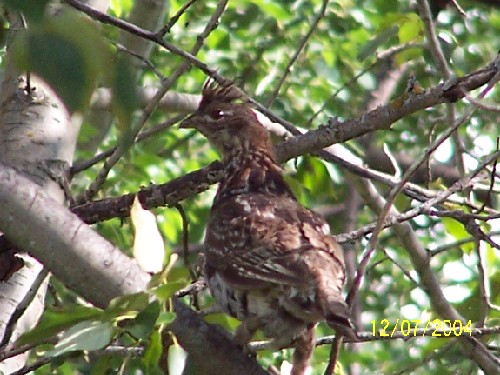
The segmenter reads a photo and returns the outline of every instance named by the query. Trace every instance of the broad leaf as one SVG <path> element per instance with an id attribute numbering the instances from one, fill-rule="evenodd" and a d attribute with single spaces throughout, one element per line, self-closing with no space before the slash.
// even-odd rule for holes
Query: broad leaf
<path id="1" fill-rule="evenodd" d="M 91 351 L 98 350 L 103 348 L 110 343 L 113 329 L 110 323 L 106 322 L 86 321 L 77 324 L 65 332 L 63 334 L 53 350 L 45 352 L 45 355 L 51 357 L 59 356 L 65 352 L 86 350 Z"/>
<path id="2" fill-rule="evenodd" d="M 34 344 L 42 342 L 53 337 L 59 332 L 72 326 L 77 323 L 102 316 L 102 310 L 81 305 L 74 305 L 72 306 L 68 306 L 62 311 L 54 311 L 48 310 L 44 312 L 41 322 L 32 330 L 25 333 L 17 340 L 18 345 L 29 344 Z"/>

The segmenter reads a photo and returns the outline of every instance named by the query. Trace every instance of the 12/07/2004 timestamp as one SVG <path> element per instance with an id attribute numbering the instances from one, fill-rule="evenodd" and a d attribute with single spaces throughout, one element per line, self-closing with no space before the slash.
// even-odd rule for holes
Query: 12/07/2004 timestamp
<path id="1" fill-rule="evenodd" d="M 380 337 L 393 337 L 397 334 L 406 337 L 428 336 L 435 337 L 445 337 L 467 335 L 472 336 L 472 324 L 470 319 L 465 323 L 460 320 L 438 319 L 423 321 L 416 319 L 401 319 L 397 318 L 395 322 L 391 323 L 388 319 L 376 320 L 371 320 L 372 328 L 372 335 Z"/>

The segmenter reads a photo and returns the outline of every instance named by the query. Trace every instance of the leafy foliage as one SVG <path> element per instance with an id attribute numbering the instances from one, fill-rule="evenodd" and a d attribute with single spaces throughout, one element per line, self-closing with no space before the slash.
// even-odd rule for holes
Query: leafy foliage
<path id="1" fill-rule="evenodd" d="M 422 43 L 426 43 L 424 22 L 409 2 L 377 0 L 333 0 L 289 71 L 287 66 L 320 9 L 320 0 L 260 1 L 230 1 L 216 29 L 208 36 L 196 58 L 230 78 L 260 103 L 272 103 L 270 111 L 306 130 L 316 128 L 333 116 L 341 120 L 360 116 L 372 105 L 382 105 L 405 92 L 410 71 L 425 89 L 444 80 L 432 54 Z M 100 27 L 72 11 L 57 17 L 43 16 L 47 1 L 36 1 L 37 7 L 27 6 L 28 2 L 3 1 L 9 9 L 23 11 L 31 25 L 12 48 L 18 66 L 39 75 L 55 88 L 71 112 L 91 112 L 97 109 L 89 105 L 92 93 L 99 84 L 112 88 L 114 116 L 104 137 L 86 118 L 80 140 L 98 139 L 96 148 L 78 148 L 76 158 L 81 161 L 121 143 L 123 134 L 139 124 L 137 90 L 146 85 L 160 85 L 182 64 L 183 59 L 156 45 L 148 60 L 150 66 L 133 71 L 128 64 L 142 66 L 136 58 L 124 52 L 112 52 L 121 34 L 115 26 Z M 71 291 L 54 281 L 54 296 L 47 296 L 47 309 L 38 327 L 22 336 L 19 343 L 42 344 L 32 358 L 51 357 L 51 364 L 36 369 L 35 374 L 91 373 L 96 374 L 124 370 L 128 373 L 161 373 L 160 358 L 165 348 L 162 334 L 176 315 L 170 311 L 169 298 L 191 281 L 188 267 L 180 255 L 146 292 L 116 300 L 105 311 L 83 305 Z M 478 241 L 467 227 L 454 216 L 444 218 L 422 215 L 408 221 L 429 256 L 429 262 L 447 301 L 468 320 L 498 327 L 500 312 L 485 305 L 485 294 L 493 305 L 500 305 L 500 250 L 483 240 Z M 355 318 L 359 330 L 370 332 L 372 322 L 420 319 L 423 323 L 439 317 L 407 252 L 389 229 L 383 232 L 376 253 L 371 259 L 358 297 Z M 132 145 L 130 153 L 113 168 L 98 196 L 119 196 L 153 182 L 161 184 L 210 163 L 218 157 L 199 136 L 171 127 Z M 344 348 L 339 355 L 343 373 L 376 374 L 480 373 L 474 363 L 464 357 L 455 338 L 413 337 L 409 340 L 373 340 Z M 350 202 L 356 193 L 349 172 L 339 166 L 311 156 L 303 156 L 286 164 L 287 178 L 302 204 L 323 211 L 336 233 L 347 232 L 377 221 L 377 216 L 366 204 Z M 500 26 L 500 14 L 496 6 L 463 0 L 465 18 L 452 6 L 437 12 L 434 19 L 439 42 L 453 75 L 462 76 L 489 63 L 495 57 Z M 346 142 L 345 147 L 373 169 L 395 172 L 389 161 L 374 158 L 381 155 L 384 144 L 401 166 L 409 160 L 410 164 L 424 153 L 425 148 L 450 126 L 448 106 L 437 106 L 399 120 L 390 131 L 374 133 Z M 478 110 L 432 155 L 430 163 L 441 167 L 440 171 L 413 182 L 438 192 L 475 168 L 483 157 L 495 150 L 499 135 L 498 112 Z M 214 12 L 217 1 L 198 1 L 186 10 L 163 39 L 188 52 Z M 182 203 L 189 222 L 190 250 L 201 242 L 214 188 Z M 183 219 L 175 209 L 167 207 L 156 210 L 169 255 L 183 252 Z M 133 239 L 129 220 L 100 223 L 96 229 L 130 255 Z M 199 93 L 207 75 L 194 67 L 175 81 L 170 91 Z M 497 192 L 487 194 L 489 179 L 478 191 L 463 191 L 457 196 L 469 198 L 480 207 L 484 202 L 496 213 L 499 209 Z M 74 192 L 83 192 L 95 178 L 101 165 L 96 165 L 73 178 Z M 329 346 L 322 345 L 314 353 L 312 374 L 321 374 L 329 359 Z M 290 360 L 290 351 L 259 353 L 259 362 L 278 366 Z M 369 236 L 344 244 L 352 262 L 358 261 L 369 242 Z M 176 114 L 158 107 L 148 118 L 144 128 L 151 129 Z M 124 18 L 131 12 L 132 1 L 112 1 L 109 13 Z M 480 229 L 498 244 L 498 221 L 476 221 Z M 168 366 L 184 367 L 183 353 L 174 337 Z M 400 193 L 394 205 L 401 211 L 415 207 L 419 202 Z M 236 322 L 224 315 L 212 315 L 207 320 L 233 330 Z M 392 73 L 402 76 L 387 93 L 379 91 Z M 453 104 L 456 119 L 472 107 L 467 101 Z M 184 2 L 172 0 L 164 24 L 183 6 Z M 192 270 L 198 273 L 200 260 L 195 250 L 188 256 Z M 493 88 L 484 100 L 499 103 L 500 90 Z M 498 336 L 487 336 L 484 341 L 496 349 L 500 343 Z M 450 209 L 471 214 L 470 206 L 457 204 Z M 210 305 L 211 297 L 201 293 L 198 302 L 203 306 Z M 325 326 L 319 325 L 318 338 L 333 333 Z M 388 194 L 388 186 L 376 184 L 383 196 Z M 95 359 L 84 356 L 85 351 L 99 351 Z M 373 96 L 387 97 L 385 103 L 376 102 Z M 277 86 L 286 74 L 276 97 L 272 97 Z M 105 351 L 112 347 L 124 348 L 122 352 Z M 460 159 L 466 171 L 460 171 Z M 484 275 L 478 269 L 482 263 Z"/>

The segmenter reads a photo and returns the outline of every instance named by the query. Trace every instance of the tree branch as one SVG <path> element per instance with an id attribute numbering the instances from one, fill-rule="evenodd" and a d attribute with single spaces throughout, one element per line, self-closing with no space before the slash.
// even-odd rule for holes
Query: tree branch
<path id="1" fill-rule="evenodd" d="M 412 228 L 410 223 L 405 222 L 400 224 L 395 224 L 392 229 L 408 254 L 422 285 L 424 290 L 430 298 L 433 309 L 440 316 L 444 319 L 457 320 L 465 321 L 445 298 L 438 279 L 430 266 L 430 256 L 423 247 Z M 462 336 L 458 338 L 462 348 L 462 352 L 470 358 L 487 374 L 498 374 L 500 370 L 500 362 L 486 348 L 481 342 L 474 338 Z M 378 214 L 383 210 L 385 203 L 385 199 L 381 196 L 373 185 L 368 181 L 356 178 L 352 182 L 360 185 L 357 190 L 362 196 L 364 201 L 372 210 Z M 391 215 L 398 215 L 399 213 L 393 206 L 390 211 Z M 494 154 L 497 158 L 499 154 Z"/>
<path id="2" fill-rule="evenodd" d="M 178 299 L 174 299 L 174 306 L 176 314 L 176 318 L 174 322 L 168 326 L 168 329 L 174 333 L 179 342 L 186 350 L 189 354 L 189 358 L 194 366 L 194 373 L 202 375 L 237 374 L 244 375 L 269 375 L 255 360 L 244 353 L 234 342 L 229 336 L 228 333 L 218 326 L 208 324 L 201 320 L 197 314 L 184 305 Z"/>
<path id="3" fill-rule="evenodd" d="M 424 337 L 450 339 L 462 336 L 474 337 L 478 338 L 490 335 L 496 335 L 500 333 L 500 326 L 480 328 L 471 328 L 470 332 L 465 332 L 458 330 L 448 329 L 437 329 L 433 326 L 428 328 L 416 328 L 414 323 L 409 330 L 404 332 L 400 330 L 398 330 L 393 333 L 388 331 L 378 332 L 374 335 L 372 331 L 357 331 L 358 340 L 354 341 L 344 337 L 345 343 L 362 343 L 378 341 L 384 341 L 401 340 L 408 341 L 415 338 Z M 268 348 L 272 345 L 270 341 L 259 341 L 250 343 L 249 347 L 253 350 L 264 350 Z M 332 344 L 334 342 L 335 336 L 324 336 L 316 339 L 315 344 L 317 346 Z"/>
<path id="4" fill-rule="evenodd" d="M 160 206 L 172 205 L 182 200 L 193 196 L 208 189 L 213 184 L 217 183 L 220 179 L 222 175 L 222 164 L 219 162 L 214 162 L 208 166 L 175 179 L 166 184 L 158 185 L 153 184 L 146 188 L 141 189 L 137 194 L 145 209 L 149 209 Z M 131 193 L 117 198 L 107 198 L 96 201 L 84 203 L 71 208 L 72 212 L 82 219 L 87 224 L 95 223 L 117 217 L 119 218 L 128 217 L 130 213 L 130 207 L 136 193 Z"/>
<path id="5" fill-rule="evenodd" d="M 377 130 L 387 129 L 394 122 L 401 118 L 424 108 L 463 97 L 463 90 L 472 90 L 489 83 L 500 70 L 494 61 L 486 67 L 454 81 L 438 85 L 419 95 L 408 97 L 400 106 L 395 106 L 395 101 L 385 106 L 381 106 L 356 119 L 349 120 L 341 124 L 335 121 L 330 125 L 290 138 L 276 147 L 276 154 L 281 163 L 292 158 L 309 152 L 313 152 L 335 143 L 343 142 L 349 139 Z M 175 179 L 165 184 L 159 185 L 152 185 L 138 192 L 142 201 L 147 209 L 164 205 L 171 205 L 206 190 L 213 184 L 218 182 L 222 174 L 222 165 L 216 161 L 208 166 Z M 129 194 L 122 197 L 114 198 L 107 198 L 97 201 L 89 202 L 73 207 L 72 211 L 80 217 L 85 223 L 94 223 L 117 217 L 128 217 L 130 207 L 134 194 Z M 356 166 L 353 172 L 367 177 L 374 178 L 390 186 L 399 183 L 378 173 L 367 176 L 364 168 Z M 294 134 L 300 134 L 299 129 L 293 128 Z M 406 184 L 405 190 L 411 185 Z"/>
<path id="6" fill-rule="evenodd" d="M 282 162 L 309 152 L 313 152 L 333 144 L 343 142 L 363 135 L 373 131 L 390 129 L 391 125 L 400 119 L 423 109 L 444 103 L 455 102 L 464 97 L 466 91 L 474 90 L 489 83 L 499 70 L 498 62 L 500 55 L 498 55 L 495 61 L 483 68 L 465 76 L 447 81 L 431 88 L 418 95 L 410 94 L 397 98 L 387 105 L 381 106 L 358 117 L 344 122 L 332 118 L 325 127 L 320 125 L 319 129 L 310 131 L 302 135 L 297 136 L 286 141 L 277 147 L 278 158 Z"/>
<path id="7" fill-rule="evenodd" d="M 69 288 L 99 307 L 106 307 L 113 298 L 127 294 L 145 290 L 150 277 L 139 268 L 135 262 L 86 225 L 66 208 L 44 193 L 42 188 L 8 167 L 0 165 L 0 204 L 2 211 L 0 218 L 0 229 L 18 247 L 26 250 L 40 261 Z"/>

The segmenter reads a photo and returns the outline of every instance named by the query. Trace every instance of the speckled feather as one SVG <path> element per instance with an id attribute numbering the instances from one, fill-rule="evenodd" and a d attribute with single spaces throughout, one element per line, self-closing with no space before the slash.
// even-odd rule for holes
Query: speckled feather
<path id="1" fill-rule="evenodd" d="M 340 333 L 354 338 L 355 334 L 349 322 L 349 311 L 342 297 L 341 292 L 345 279 L 342 249 L 331 236 L 328 224 L 314 212 L 300 205 L 284 179 L 282 170 L 275 160 L 269 135 L 247 104 L 232 102 L 239 97 L 231 85 L 218 86 L 208 83 L 204 88 L 202 101 L 199 108 L 182 126 L 196 128 L 221 152 L 225 163 L 225 171 L 211 210 L 205 241 L 205 276 L 213 296 L 225 311 L 243 321 L 237 333 L 237 339 L 242 345 L 250 340 L 256 330 L 260 329 L 274 341 L 276 349 L 292 344 L 296 347 L 292 374 L 303 374 L 312 350 L 313 329 L 316 322 L 324 320 Z"/>

